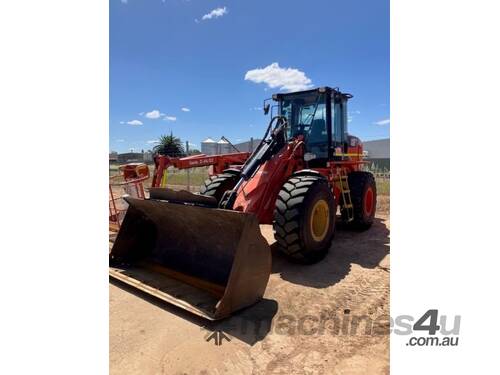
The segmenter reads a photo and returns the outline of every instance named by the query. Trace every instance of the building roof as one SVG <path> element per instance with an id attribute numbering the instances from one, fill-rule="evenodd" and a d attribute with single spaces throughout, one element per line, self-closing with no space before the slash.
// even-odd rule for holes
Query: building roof
<path id="1" fill-rule="evenodd" d="M 202 143 L 216 143 L 214 140 L 209 137 L 210 138 L 208 138 L 201 142 Z"/>

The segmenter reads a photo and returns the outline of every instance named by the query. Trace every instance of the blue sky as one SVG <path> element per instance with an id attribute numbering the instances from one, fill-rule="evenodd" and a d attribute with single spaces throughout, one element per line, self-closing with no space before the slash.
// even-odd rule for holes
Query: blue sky
<path id="1" fill-rule="evenodd" d="M 389 0 L 382 0 L 328 0 L 306 1 L 290 0 L 265 1 L 219 0 L 110 0 L 110 150 L 120 151 L 151 149 L 159 136 L 170 132 L 199 149 L 201 141 L 209 136 L 217 140 L 223 135 L 235 143 L 262 135 L 268 120 L 261 111 L 262 101 L 275 92 L 311 87 L 332 86 L 354 95 L 350 102 L 349 132 L 365 140 L 389 137 Z"/>

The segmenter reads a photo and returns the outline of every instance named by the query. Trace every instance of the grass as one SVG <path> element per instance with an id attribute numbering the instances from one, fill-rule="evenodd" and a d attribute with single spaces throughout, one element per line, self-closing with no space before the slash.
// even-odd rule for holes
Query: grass
<path id="1" fill-rule="evenodd" d="M 376 178 L 377 194 L 378 195 L 390 195 L 390 179 L 388 178 Z"/>
<path id="2" fill-rule="evenodd" d="M 183 172 L 171 173 L 167 174 L 167 184 L 174 185 L 187 185 L 188 180 L 188 176 L 186 172 L 182 171 Z M 202 185 L 204 181 L 208 178 L 208 173 L 192 172 L 189 174 L 190 186 L 198 186 Z"/>
<path id="3" fill-rule="evenodd" d="M 178 170 L 170 168 L 167 174 L 167 185 L 182 185 L 187 186 L 188 178 L 188 170 Z M 190 185 L 193 187 L 198 187 L 202 185 L 204 181 L 208 178 L 208 168 L 204 167 L 198 168 L 193 168 L 189 170 L 189 175 Z M 118 165 L 109 165 L 109 175 L 113 176 L 118 174 Z M 151 176 L 145 183 L 147 187 L 151 186 L 152 178 Z M 154 170 L 154 165 L 149 165 L 150 174 L 152 177 Z"/>
<path id="4" fill-rule="evenodd" d="M 109 175 L 112 176 L 117 174 L 118 172 L 118 165 L 114 164 L 110 164 L 109 167 Z"/>

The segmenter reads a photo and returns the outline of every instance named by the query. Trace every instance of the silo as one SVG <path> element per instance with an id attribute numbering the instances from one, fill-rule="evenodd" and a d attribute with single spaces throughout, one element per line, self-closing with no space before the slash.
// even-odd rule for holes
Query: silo
<path id="1" fill-rule="evenodd" d="M 217 143 L 218 149 L 218 153 L 220 154 L 224 154 L 231 153 L 232 148 L 230 144 L 225 140 L 222 137 Z"/>
<path id="2" fill-rule="evenodd" d="M 213 139 L 209 138 L 207 138 L 207 139 L 201 142 L 201 152 L 204 154 L 210 155 L 214 155 L 218 153 L 218 145 Z"/>

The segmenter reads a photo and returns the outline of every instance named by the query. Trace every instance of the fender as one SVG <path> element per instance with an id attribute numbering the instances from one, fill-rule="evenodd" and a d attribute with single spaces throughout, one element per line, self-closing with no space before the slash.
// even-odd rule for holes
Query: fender
<path id="1" fill-rule="evenodd" d="M 233 168 L 230 168 L 223 170 L 223 174 L 224 173 L 232 174 L 236 176 L 240 176 L 241 172 L 241 169 Z"/>
<path id="2" fill-rule="evenodd" d="M 292 173 L 291 177 L 296 176 L 311 176 L 320 177 L 326 179 L 324 175 L 317 171 L 312 169 L 303 169 Z"/>

